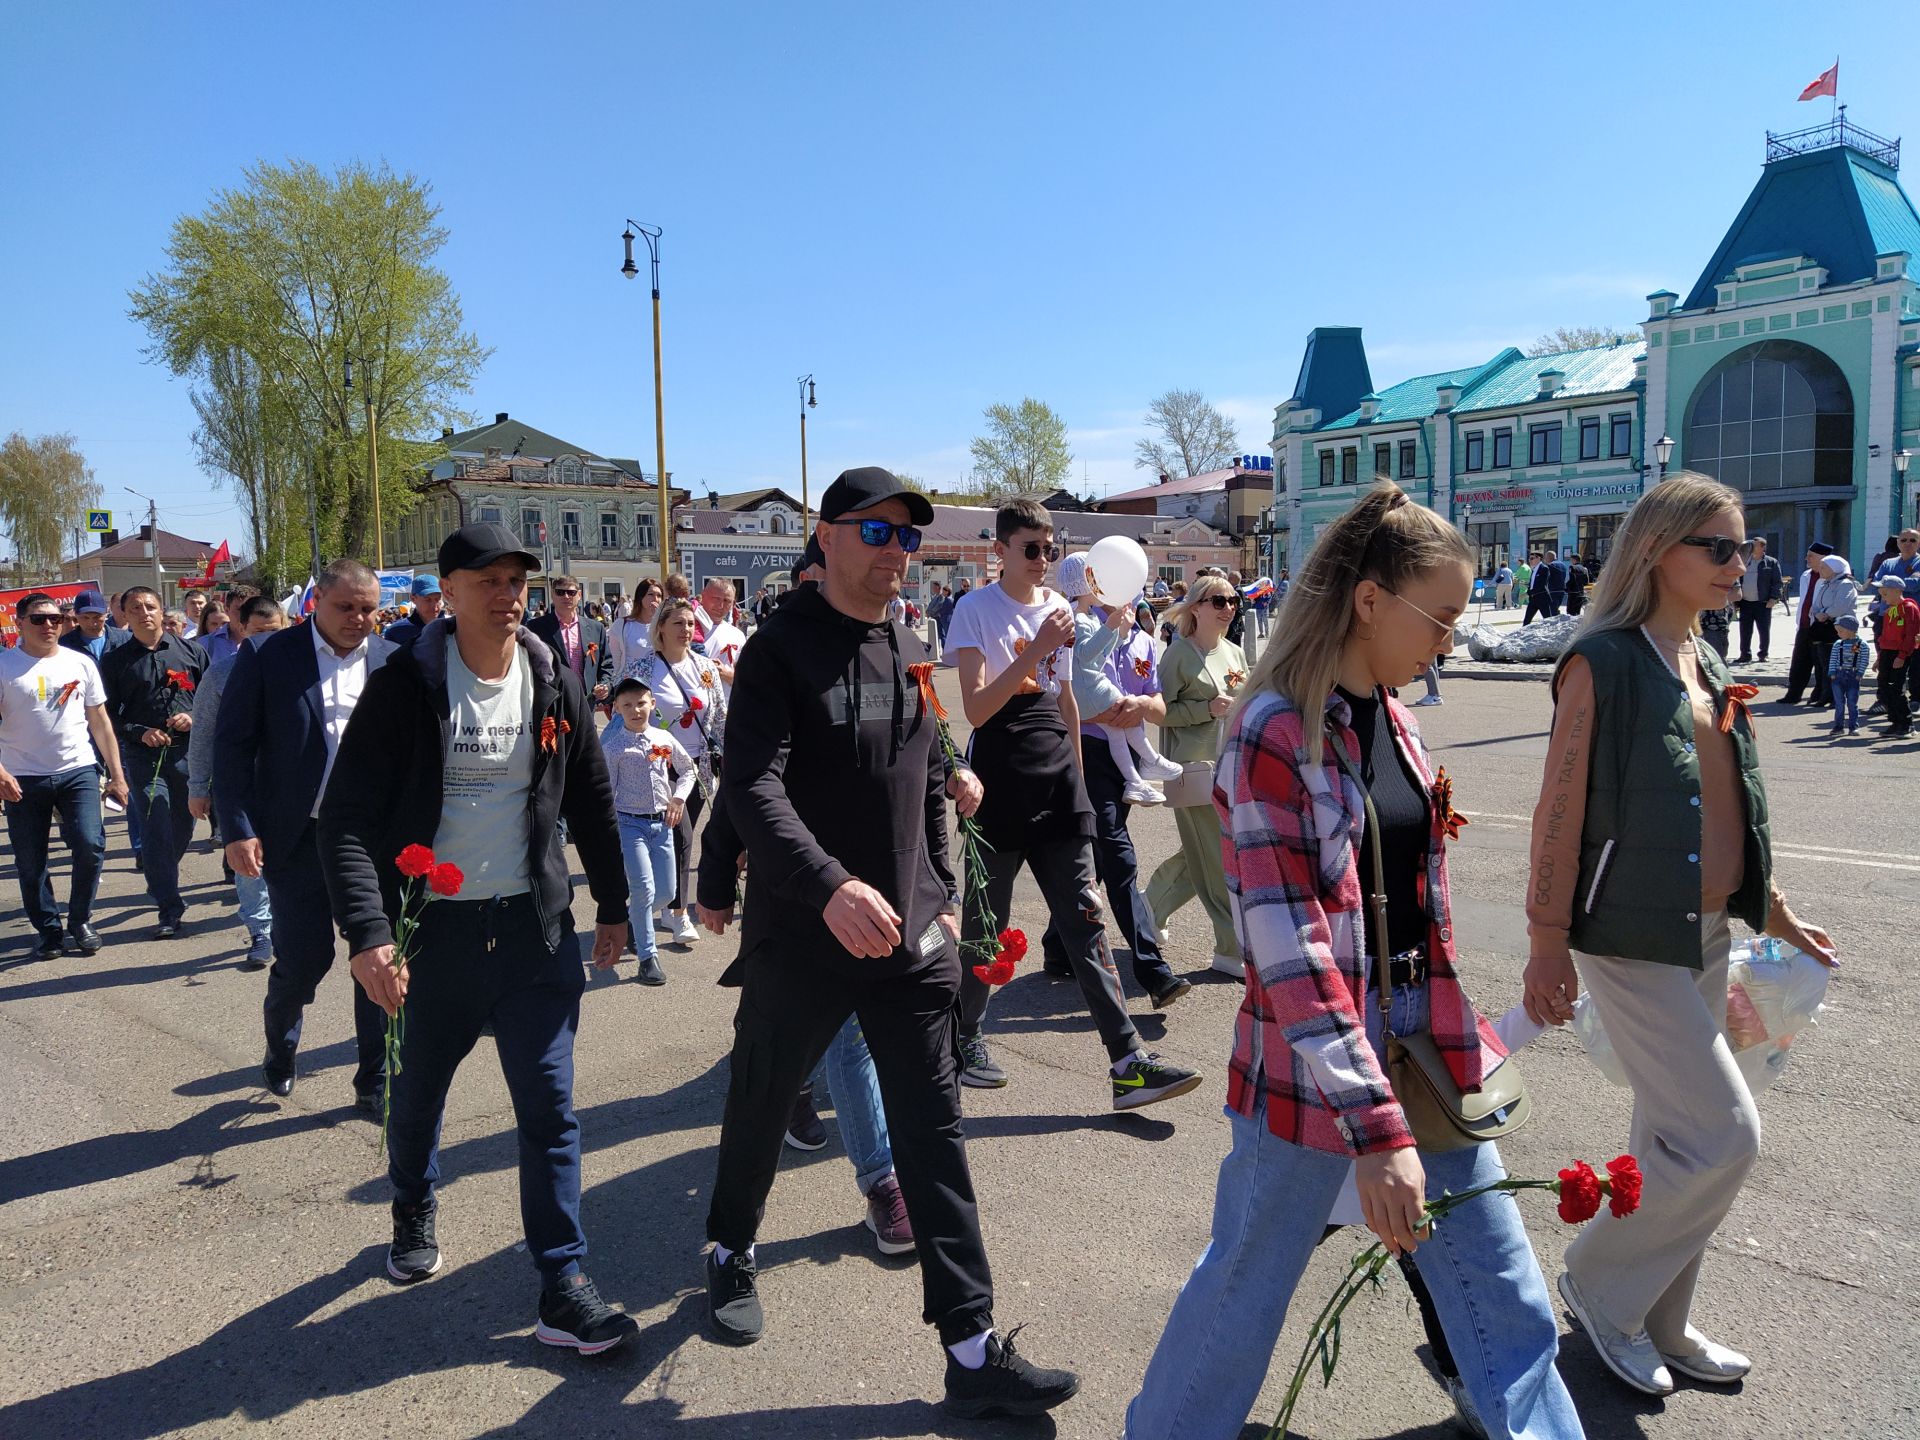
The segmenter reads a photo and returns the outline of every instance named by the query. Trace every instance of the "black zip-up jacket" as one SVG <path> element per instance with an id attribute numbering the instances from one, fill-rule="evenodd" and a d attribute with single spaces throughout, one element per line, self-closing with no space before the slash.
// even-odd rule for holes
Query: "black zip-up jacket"
<path id="1" fill-rule="evenodd" d="M 413 648 L 394 655 L 370 676 L 340 743 L 317 823 L 321 864 L 336 920 L 351 953 L 390 943 L 401 900 L 395 858 L 411 842 L 432 846 L 443 808 L 444 762 L 451 736 L 451 709 L 446 677 L 446 643 L 454 632 L 454 619 L 444 615 L 427 626 Z M 533 676 L 533 706 L 526 743 L 535 744 L 527 816 L 530 891 L 548 948 L 557 949 L 571 921 L 572 884 L 558 823 L 563 816 L 579 853 L 600 924 L 625 923 L 628 894 L 608 771 L 578 679 L 554 661 L 552 649 L 523 626 L 517 638 Z M 551 751 L 541 741 L 547 719 L 555 721 Z"/>
<path id="2" fill-rule="evenodd" d="M 936 919 L 956 889 L 947 856 L 946 769 L 936 722 L 904 666 L 925 659 L 924 646 L 902 625 L 853 619 L 834 609 L 816 587 L 806 587 L 772 615 L 739 657 L 729 710 L 723 801 L 750 858 L 740 954 L 744 961 L 762 947 L 856 976 L 897 975 L 954 962 Z M 878 889 L 901 917 L 902 944 L 884 960 L 855 957 L 833 936 L 821 914 L 830 897 L 850 878 Z"/>

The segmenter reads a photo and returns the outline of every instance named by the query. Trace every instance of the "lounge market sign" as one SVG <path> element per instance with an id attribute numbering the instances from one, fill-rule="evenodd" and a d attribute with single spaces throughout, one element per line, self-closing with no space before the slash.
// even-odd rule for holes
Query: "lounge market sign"
<path id="1" fill-rule="evenodd" d="M 1640 492 L 1639 482 L 1626 482 L 1582 485 L 1562 487 L 1559 493 L 1560 498 L 1570 500 L 1586 500 L 1621 497 L 1637 497 Z"/>

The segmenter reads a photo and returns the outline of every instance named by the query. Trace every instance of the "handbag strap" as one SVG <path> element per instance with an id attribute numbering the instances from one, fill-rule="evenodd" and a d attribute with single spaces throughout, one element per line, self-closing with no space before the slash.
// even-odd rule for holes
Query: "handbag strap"
<path id="1" fill-rule="evenodd" d="M 1372 863 L 1373 888 L 1365 898 L 1373 920 L 1374 960 L 1379 987 L 1384 1034 L 1392 1034 L 1385 1022 L 1391 1012 L 1392 996 L 1388 955 L 1387 902 L 1384 892 L 1384 863 L 1378 815 L 1364 781 L 1347 757 L 1340 736 L 1332 719 L 1325 721 L 1326 735 L 1339 767 L 1361 792 L 1364 806 L 1364 825 Z"/>

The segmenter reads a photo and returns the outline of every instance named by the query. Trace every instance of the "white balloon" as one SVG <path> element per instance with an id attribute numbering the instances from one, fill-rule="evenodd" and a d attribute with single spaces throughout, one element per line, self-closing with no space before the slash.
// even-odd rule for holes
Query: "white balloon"
<path id="1" fill-rule="evenodd" d="M 1090 582 L 1095 585 L 1103 603 L 1110 606 L 1130 605 L 1142 595 L 1149 571 L 1148 555 L 1137 542 L 1127 536 L 1115 535 L 1098 540 L 1087 553 Z"/>

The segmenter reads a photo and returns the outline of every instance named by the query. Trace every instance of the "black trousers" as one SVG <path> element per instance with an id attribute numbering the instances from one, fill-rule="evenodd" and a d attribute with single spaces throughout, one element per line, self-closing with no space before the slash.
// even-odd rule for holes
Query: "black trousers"
<path id="1" fill-rule="evenodd" d="M 1528 598 L 1523 616 L 1523 626 L 1532 622 L 1536 614 L 1543 618 L 1551 618 L 1559 613 L 1560 599 L 1549 592 L 1541 594 L 1530 594 Z"/>
<path id="2" fill-rule="evenodd" d="M 753 1244 L 775 1176 L 793 1100 L 850 1014 L 856 1015 L 872 1056 L 891 1136 L 896 1174 L 912 1221 L 923 1286 L 923 1320 L 938 1327 L 943 1344 L 957 1343 L 991 1326 L 992 1286 L 965 1150 L 957 1064 L 957 965 L 951 948 L 940 965 L 917 974 L 856 979 L 838 974 L 804 955 L 767 953 L 764 948 L 745 961 L 715 1182 L 707 1222 L 708 1238 L 734 1251 Z"/>
<path id="3" fill-rule="evenodd" d="M 271 906 L 273 963 L 268 975 L 263 1010 L 267 1067 L 277 1075 L 293 1075 L 306 1007 L 312 1003 L 336 956 L 335 928 L 317 854 L 316 827 L 310 821 L 287 854 L 270 857 L 263 866 Z M 345 983 L 352 996 L 358 1057 L 353 1086 L 359 1093 L 375 1089 L 384 1078 L 386 1016 L 350 976 Z"/>
<path id="4" fill-rule="evenodd" d="M 1764 661 L 1768 655 L 1773 605 L 1769 602 L 1741 600 L 1737 604 L 1740 641 L 1739 658 L 1744 661 L 1752 658 L 1755 653 L 1751 643 L 1756 629 L 1759 638 L 1758 657 Z"/>
<path id="5" fill-rule="evenodd" d="M 1908 660 L 1907 665 L 1896 668 L 1898 652 L 1880 648 L 1877 659 L 1877 697 L 1891 727 L 1895 732 L 1904 732 L 1911 728 L 1912 711 L 1908 692 L 1916 665 L 1920 663 L 1920 655 Z"/>
<path id="6" fill-rule="evenodd" d="M 1786 692 L 1783 698 L 1786 704 L 1798 703 L 1805 691 L 1813 704 L 1820 705 L 1830 702 L 1830 690 L 1826 671 L 1828 656 L 1837 634 L 1831 621 L 1815 621 L 1797 629 L 1790 665 Z"/>
<path id="7" fill-rule="evenodd" d="M 1138 886 L 1138 859 L 1127 828 L 1130 807 L 1123 797 L 1124 780 L 1104 743 L 1083 745 L 1085 786 L 1097 820 L 1094 853 L 1096 873 L 1105 890 L 1112 913 L 1133 956 L 1134 978 L 1151 995 L 1163 989 L 1176 978 L 1160 950 L 1155 924 Z M 1071 963 L 1056 922 L 1050 922 L 1042 943 L 1046 960 L 1059 966 Z"/>

